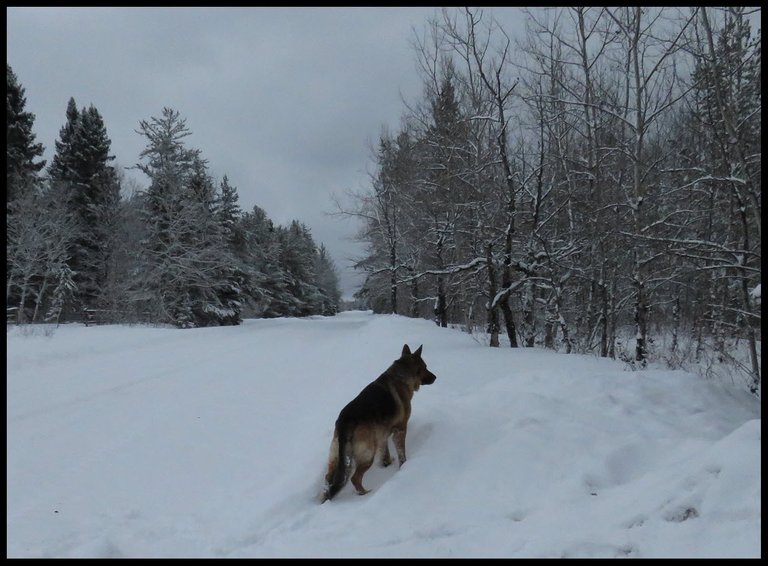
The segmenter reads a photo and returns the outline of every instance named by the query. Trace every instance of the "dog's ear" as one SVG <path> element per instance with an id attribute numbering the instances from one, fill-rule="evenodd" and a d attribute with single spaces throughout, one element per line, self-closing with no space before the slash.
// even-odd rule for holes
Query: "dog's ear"
<path id="1" fill-rule="evenodd" d="M 402 352 L 401 357 L 405 357 L 407 355 L 411 355 L 411 352 L 407 344 L 404 344 Z"/>
<path id="2" fill-rule="evenodd" d="M 420 345 L 418 349 L 413 353 L 413 355 L 420 358 L 421 356 L 423 345 Z"/>

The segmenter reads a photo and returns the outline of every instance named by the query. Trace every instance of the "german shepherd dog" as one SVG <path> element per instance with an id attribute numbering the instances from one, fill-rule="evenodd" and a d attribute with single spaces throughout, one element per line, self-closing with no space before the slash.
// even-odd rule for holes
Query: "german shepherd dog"
<path id="1" fill-rule="evenodd" d="M 355 398 L 342 409 L 336 422 L 330 452 L 324 490 L 321 496 L 321 503 L 332 498 L 347 484 L 354 460 L 355 470 L 351 480 L 359 495 L 369 493 L 363 486 L 362 477 L 372 465 L 376 456 L 380 454 L 382 466 L 389 466 L 392 462 L 388 442 L 389 435 L 393 436 L 400 467 L 406 462 L 405 442 L 408 420 L 411 413 L 411 398 L 421 385 L 434 383 L 436 376 L 428 370 L 421 356 L 422 346 L 412 353 L 406 343 L 399 359 L 395 360 L 389 368 L 360 392 Z"/>

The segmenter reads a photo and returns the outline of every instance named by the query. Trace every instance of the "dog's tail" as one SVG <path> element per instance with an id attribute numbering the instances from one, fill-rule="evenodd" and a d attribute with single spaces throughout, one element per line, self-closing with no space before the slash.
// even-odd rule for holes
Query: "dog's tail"
<path id="1" fill-rule="evenodd" d="M 352 465 L 351 442 L 352 424 L 348 421 L 340 417 L 336 422 L 335 426 L 334 437 L 329 458 L 329 465 L 328 472 L 326 476 L 326 485 L 323 495 L 322 502 L 332 499 L 344 486 L 349 479 Z"/>

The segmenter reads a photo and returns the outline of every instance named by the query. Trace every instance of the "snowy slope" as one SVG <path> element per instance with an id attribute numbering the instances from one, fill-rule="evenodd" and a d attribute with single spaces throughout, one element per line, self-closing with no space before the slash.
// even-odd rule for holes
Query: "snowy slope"
<path id="1" fill-rule="evenodd" d="M 116 557 L 362 557 L 759 556 L 761 516 L 761 415 L 759 403 L 743 392 L 726 390 L 686 373 L 665 371 L 627 372 L 615 361 L 535 350 L 484 347 L 468 335 L 419 320 L 354 312 L 332 318 L 251 320 L 238 327 L 183 330 L 158 328 L 62 326 L 51 336 L 9 329 L 7 340 L 7 551 L 9 556 Z M 316 504 L 337 412 L 398 356 L 403 344 L 424 345 L 424 358 L 438 379 L 415 394 L 407 444 L 409 461 L 402 467 L 374 468 L 364 477 L 369 494 L 361 498 L 349 485 L 331 502 Z"/>

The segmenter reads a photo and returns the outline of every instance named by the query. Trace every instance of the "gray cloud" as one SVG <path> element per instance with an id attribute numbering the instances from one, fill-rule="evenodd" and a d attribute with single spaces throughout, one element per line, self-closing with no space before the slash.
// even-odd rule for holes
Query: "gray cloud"
<path id="1" fill-rule="evenodd" d="M 225 173 L 238 189 L 241 207 L 247 210 L 258 204 L 278 224 L 298 218 L 310 227 L 317 242 L 325 242 L 339 268 L 345 293 L 350 296 L 359 280 L 347 260 L 363 251 L 361 245 L 350 241 L 357 228 L 354 222 L 325 215 L 333 209 L 330 196 L 366 185 L 370 141 L 376 139 L 383 123 L 395 128 L 404 109 L 400 98 L 412 99 L 422 91 L 410 42 L 414 28 L 421 29 L 435 8 L 7 8 L 7 59 L 26 90 L 27 109 L 36 115 L 35 131 L 50 160 L 70 95 L 80 107 L 93 103 L 103 116 L 120 166 L 134 166 L 145 143 L 136 131 L 140 121 L 158 115 L 166 105 L 179 111 L 194 134 L 186 139 L 208 159 L 212 174 L 220 179 Z"/>

